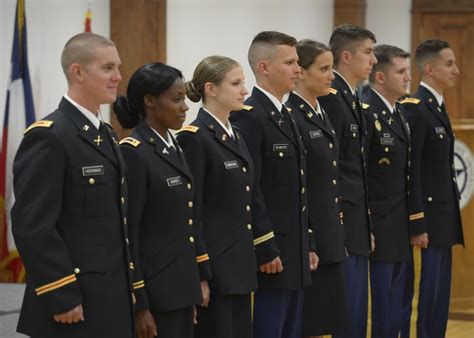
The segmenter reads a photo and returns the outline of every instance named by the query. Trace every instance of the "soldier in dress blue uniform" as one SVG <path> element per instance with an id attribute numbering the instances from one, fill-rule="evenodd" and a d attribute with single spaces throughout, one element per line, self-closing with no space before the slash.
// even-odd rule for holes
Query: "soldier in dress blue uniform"
<path id="1" fill-rule="evenodd" d="M 243 109 L 231 114 L 231 121 L 237 125 L 243 135 L 254 164 L 256 185 L 262 190 L 263 198 L 253 209 L 253 218 L 271 225 L 272 231 L 268 237 L 260 237 L 259 240 L 275 238 L 278 248 L 269 254 L 259 257 L 259 288 L 255 294 L 254 322 L 254 337 L 265 338 L 300 338 L 303 297 L 303 288 L 311 283 L 310 269 L 317 269 L 314 238 L 308 226 L 308 208 L 306 198 L 306 174 L 305 151 L 299 131 L 287 108 L 282 103 L 283 97 L 294 89 L 299 74 L 298 57 L 295 46 L 297 41 L 292 37 L 279 32 L 268 31 L 257 34 L 249 49 L 248 58 L 257 83 Z"/>
<path id="2" fill-rule="evenodd" d="M 204 239 L 207 246 L 213 277 L 209 281 L 211 293 L 209 307 L 198 307 L 197 325 L 195 337 L 204 338 L 252 338 L 251 313 L 251 293 L 257 289 L 256 272 L 258 268 L 256 255 L 261 260 L 266 261 L 278 254 L 274 235 L 267 219 L 253 217 L 253 211 L 261 206 L 263 202 L 260 191 L 255 183 L 256 170 L 245 143 L 238 129 L 232 126 L 228 120 L 229 113 L 233 110 L 241 109 L 247 91 L 244 84 L 244 76 L 241 66 L 235 61 L 225 56 L 211 56 L 202 60 L 195 69 L 192 80 L 186 83 L 188 98 L 195 102 L 202 101 L 203 105 L 194 121 L 179 132 L 178 141 L 182 147 L 194 177 L 196 196 L 196 221 L 202 224 Z"/>
<path id="3" fill-rule="evenodd" d="M 335 28 L 331 36 L 329 44 L 334 56 L 335 80 L 330 94 L 318 99 L 323 109 L 327 112 L 336 132 L 339 142 L 339 177 L 337 181 L 342 200 L 341 205 L 346 236 L 346 245 L 349 255 L 344 265 L 349 308 L 350 324 L 350 329 L 345 333 L 334 337 L 366 337 L 368 297 L 368 257 L 375 244 L 371 232 L 370 210 L 368 206 L 368 198 L 366 182 L 366 168 L 364 151 L 366 135 L 366 123 L 356 91 L 356 87 L 360 82 L 368 79 L 373 66 L 377 61 L 373 53 L 373 46 L 376 41 L 374 34 L 366 29 L 350 25 L 343 25 Z"/>
<path id="4" fill-rule="evenodd" d="M 402 107 L 396 100 L 406 93 L 411 79 L 410 72 L 409 53 L 395 46 L 379 45 L 373 49 L 378 61 L 374 66 L 369 79 L 370 86 L 362 97 L 362 104 L 367 123 L 367 174 L 369 197 L 369 203 L 377 246 L 370 258 L 371 300 L 372 317 L 372 338 L 397 338 L 402 328 L 402 314 L 407 264 L 410 259 L 410 246 L 408 212 L 408 191 L 410 158 L 410 134 Z"/>
<path id="5" fill-rule="evenodd" d="M 82 33 L 71 38 L 66 44 L 60 59 L 68 82 L 68 90 L 56 111 L 30 126 L 25 133 L 14 162 L 14 189 L 16 200 L 12 210 L 12 229 L 16 244 L 26 268 L 26 288 L 17 331 L 37 338 L 101 338 L 105 337 L 134 338 L 133 315 L 132 268 L 128 246 L 128 226 L 126 217 L 128 198 L 125 165 L 113 131 L 100 120 L 99 105 L 115 102 L 118 83 L 121 79 L 119 68 L 121 62 L 114 43 L 104 37 L 90 33 Z"/>
<path id="6" fill-rule="evenodd" d="M 185 85 L 180 71 L 163 63 L 151 63 L 141 67 L 132 76 L 127 87 L 127 97 L 119 96 L 113 107 L 117 117 L 123 127 L 135 129 L 131 136 L 120 141 L 121 147 L 127 167 L 129 182 L 129 203 L 128 218 L 132 255 L 134 262 L 134 287 L 137 300 L 136 307 L 136 325 L 138 338 L 150 338 L 157 335 L 164 338 L 193 338 L 193 312 L 195 304 L 201 304 L 208 293 L 207 280 L 211 278 L 208 255 L 200 239 L 200 230 L 194 216 L 194 182 L 183 153 L 168 129 L 180 129 L 185 119 L 188 107 L 185 103 Z"/>
<path id="7" fill-rule="evenodd" d="M 307 336 L 328 335 L 343 332 L 347 329 L 347 306 L 343 266 L 346 256 L 344 227 L 341 220 L 339 204 L 340 196 L 337 184 L 339 156 L 339 143 L 328 115 L 320 106 L 317 97 L 329 94 L 334 76 L 332 69 L 333 65 L 333 57 L 329 48 L 323 44 L 310 40 L 302 40 L 296 45 L 301 73 L 294 92 L 290 94 L 287 104 L 291 109 L 306 148 L 307 171 L 313 174 L 307 176 L 307 193 L 309 212 L 309 224 L 316 241 L 316 250 L 320 261 L 317 270 L 312 273 L 312 284 L 305 289 L 304 296 L 302 335 Z"/>
<path id="8" fill-rule="evenodd" d="M 415 57 L 416 65 L 421 74 L 421 82 L 416 92 L 402 102 L 405 109 L 411 132 L 412 148 L 410 174 L 410 224 L 411 244 L 422 248 L 421 276 L 418 306 L 417 338 L 444 337 L 446 329 L 450 294 L 452 254 L 452 245 L 464 244 L 459 202 L 460 195 L 458 190 L 454 165 L 454 135 L 444 101 L 443 92 L 454 85 L 456 79 L 459 74 L 454 53 L 446 41 L 431 39 L 423 42 L 417 47 Z M 408 283 L 413 293 L 413 271 L 410 272 Z M 412 294 L 407 299 L 407 317 L 409 318 Z M 403 336 L 409 337 L 408 324 Z"/>

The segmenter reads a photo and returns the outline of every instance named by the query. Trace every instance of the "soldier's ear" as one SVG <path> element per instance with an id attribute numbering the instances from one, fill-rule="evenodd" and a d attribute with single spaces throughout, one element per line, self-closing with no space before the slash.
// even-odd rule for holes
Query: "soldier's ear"
<path id="1" fill-rule="evenodd" d="M 143 99 L 144 101 L 144 103 L 145 107 L 149 107 L 150 108 L 154 107 L 154 103 L 153 96 L 149 94 L 146 94 Z"/>
<path id="2" fill-rule="evenodd" d="M 262 60 L 257 62 L 257 68 L 259 72 L 260 73 L 266 76 L 268 76 L 269 72 L 269 65 L 267 60 Z"/>
<path id="3" fill-rule="evenodd" d="M 68 78 L 70 81 L 77 82 L 75 81 L 82 83 L 84 80 L 84 70 L 81 64 L 77 63 L 72 63 L 68 68 Z"/>
<path id="4" fill-rule="evenodd" d="M 377 71 L 375 74 L 375 82 L 380 84 L 384 84 L 385 82 L 385 78 L 386 78 L 385 74 L 381 71 Z"/>
<path id="5" fill-rule="evenodd" d="M 340 62 L 342 62 L 346 64 L 350 64 L 352 58 L 352 54 L 351 52 L 347 50 L 343 50 L 341 53 Z"/>
<path id="6" fill-rule="evenodd" d="M 208 97 L 215 97 L 217 96 L 216 89 L 216 85 L 211 82 L 206 82 L 204 85 L 204 95 Z"/>

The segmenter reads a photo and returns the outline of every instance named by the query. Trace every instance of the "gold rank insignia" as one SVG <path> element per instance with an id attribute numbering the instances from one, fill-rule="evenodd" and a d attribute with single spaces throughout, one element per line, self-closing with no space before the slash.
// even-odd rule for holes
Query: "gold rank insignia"
<path id="1" fill-rule="evenodd" d="M 414 104 L 418 104 L 420 103 L 420 99 L 414 98 L 407 98 L 403 100 L 399 103 L 403 104 L 410 103 Z"/>
<path id="2" fill-rule="evenodd" d="M 132 146 L 136 148 L 142 143 L 140 141 L 135 139 L 136 138 L 128 137 L 127 137 L 123 139 L 118 143 L 121 144 L 127 144 Z"/>
<path id="3" fill-rule="evenodd" d="M 249 111 L 253 109 L 255 107 L 248 105 L 243 105 L 242 108 L 244 110 Z"/>
<path id="4" fill-rule="evenodd" d="M 28 133 L 31 130 L 38 127 L 49 128 L 53 125 L 54 121 L 42 120 L 40 120 L 30 125 L 24 132 L 24 134 Z"/>
<path id="5" fill-rule="evenodd" d="M 375 120 L 375 124 L 374 122 L 376 130 L 380 132 L 382 129 L 382 128 L 381 124 L 379 120 Z"/>
<path id="6" fill-rule="evenodd" d="M 177 131 L 177 133 L 184 132 L 182 131 L 187 131 L 192 133 L 196 133 L 200 128 L 195 126 L 189 125 L 187 126 L 186 126 Z"/>
<path id="7" fill-rule="evenodd" d="M 380 165 L 385 164 L 387 165 L 390 165 L 390 160 L 388 158 L 384 157 L 382 158 L 378 161 L 379 166 Z"/>
<path id="8" fill-rule="evenodd" d="M 365 103 L 361 103 L 362 108 L 365 109 L 367 109 L 371 106 L 369 104 Z"/>
<path id="9" fill-rule="evenodd" d="M 338 91 L 336 89 L 332 88 L 331 87 L 329 91 L 330 93 L 331 94 L 336 95 Z"/>
<path id="10" fill-rule="evenodd" d="M 314 115 L 313 114 L 310 110 L 308 113 L 307 111 L 307 117 L 310 118 Z"/>
<path id="11" fill-rule="evenodd" d="M 227 134 L 223 134 L 221 138 L 223 142 L 224 140 L 224 143 L 227 139 Z"/>
<path id="12" fill-rule="evenodd" d="M 352 101 L 352 109 L 355 109 L 356 108 L 356 104 L 355 101 Z"/>

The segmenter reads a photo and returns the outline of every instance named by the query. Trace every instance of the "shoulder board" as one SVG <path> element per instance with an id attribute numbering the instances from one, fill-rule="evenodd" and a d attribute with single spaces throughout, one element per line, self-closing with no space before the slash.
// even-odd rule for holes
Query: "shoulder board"
<path id="1" fill-rule="evenodd" d="M 399 103 L 403 104 L 410 103 L 415 104 L 419 104 L 420 100 L 421 99 L 413 98 L 407 98 L 403 100 Z"/>
<path id="2" fill-rule="evenodd" d="M 252 110 L 254 107 L 249 105 L 243 105 L 242 109 L 248 111 Z"/>
<path id="3" fill-rule="evenodd" d="M 332 88 L 330 88 L 330 93 L 334 95 L 336 95 L 338 91 L 336 89 Z"/>
<path id="4" fill-rule="evenodd" d="M 367 109 L 371 106 L 370 105 L 366 103 L 362 103 L 362 107 L 363 109 Z"/>
<path id="5" fill-rule="evenodd" d="M 177 131 L 177 133 L 183 132 L 184 131 L 188 131 L 194 133 L 198 132 L 198 131 L 200 128 L 196 126 L 195 126 L 190 125 L 186 126 Z"/>
<path id="6" fill-rule="evenodd" d="M 136 148 L 142 143 L 138 140 L 134 138 L 130 137 L 127 137 L 123 139 L 119 142 L 120 145 L 124 144 L 128 144 Z"/>
<path id="7" fill-rule="evenodd" d="M 29 132 L 31 130 L 37 127 L 49 128 L 53 125 L 54 121 L 42 120 L 41 120 L 32 124 L 25 130 L 23 134 L 25 134 Z"/>
<path id="8" fill-rule="evenodd" d="M 112 125 L 110 123 L 103 121 L 109 128 L 113 130 L 114 129 Z"/>

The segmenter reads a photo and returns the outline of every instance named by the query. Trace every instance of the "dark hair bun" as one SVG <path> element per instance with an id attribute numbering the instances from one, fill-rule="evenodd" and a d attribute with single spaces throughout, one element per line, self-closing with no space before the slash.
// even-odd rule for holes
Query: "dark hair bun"
<path id="1" fill-rule="evenodd" d="M 192 81 L 188 81 L 185 83 L 186 91 L 186 96 L 193 102 L 199 102 L 202 98 L 201 94 L 197 91 Z"/>
<path id="2" fill-rule="evenodd" d="M 130 106 L 128 101 L 126 97 L 121 95 L 117 97 L 117 100 L 113 104 L 113 109 L 117 117 L 117 119 L 122 127 L 128 129 L 134 128 L 138 124 L 139 120 L 138 114 L 134 113 Z"/>

